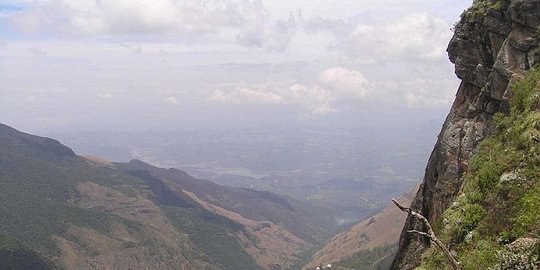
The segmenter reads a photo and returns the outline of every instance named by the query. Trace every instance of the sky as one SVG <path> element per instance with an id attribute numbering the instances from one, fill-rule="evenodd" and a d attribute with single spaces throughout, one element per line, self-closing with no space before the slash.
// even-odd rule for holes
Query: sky
<path id="1" fill-rule="evenodd" d="M 377 117 L 391 111 L 398 115 L 430 115 L 442 119 L 451 105 L 458 83 L 445 51 L 452 34 L 451 28 L 463 10 L 471 4 L 471 0 L 161 0 L 0 0 L 0 121 L 24 130 L 38 132 L 57 131 L 170 129 L 201 125 L 236 125 L 240 123 L 317 123 L 323 121 L 348 123 L 355 120 L 378 121 Z"/>

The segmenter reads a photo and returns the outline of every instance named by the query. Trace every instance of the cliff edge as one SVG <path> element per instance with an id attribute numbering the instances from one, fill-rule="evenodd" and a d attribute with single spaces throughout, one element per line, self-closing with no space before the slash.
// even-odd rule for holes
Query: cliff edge
<path id="1" fill-rule="evenodd" d="M 457 92 L 455 100 L 440 133 L 427 165 L 423 182 L 411 206 L 415 210 L 427 217 L 434 225 L 454 201 L 464 186 L 464 173 L 468 170 L 470 158 L 477 152 L 480 142 L 492 133 L 493 117 L 496 113 L 510 114 L 510 99 L 512 95 L 512 84 L 524 78 L 525 72 L 540 62 L 538 50 L 540 14 L 540 0 L 476 0 L 473 5 L 461 15 L 461 19 L 455 26 L 455 33 L 447 49 L 451 63 L 455 63 L 455 72 L 458 78 L 462 80 Z M 406 232 L 413 229 L 423 230 L 423 225 L 413 218 L 408 217 L 400 237 L 399 248 L 391 269 L 414 269 L 420 265 L 422 254 L 431 246 L 428 239 Z"/>

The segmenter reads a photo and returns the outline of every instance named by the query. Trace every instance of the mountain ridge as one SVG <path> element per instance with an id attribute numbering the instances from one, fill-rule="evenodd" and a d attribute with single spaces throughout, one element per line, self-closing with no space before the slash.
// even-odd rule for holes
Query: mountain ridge
<path id="1" fill-rule="evenodd" d="M 0 187 L 4 194 L 0 199 L 0 235 L 9 235 L 26 250 L 29 257 L 38 254 L 38 258 L 45 258 L 47 268 L 90 269 L 111 267 L 117 269 L 160 267 L 161 269 L 287 269 L 301 260 L 298 252 L 320 242 L 324 237 L 321 233 L 327 230 L 316 220 L 331 219 L 323 216 L 319 210 L 270 193 L 223 187 L 208 181 L 196 179 L 179 170 L 158 168 L 140 161 L 132 161 L 128 163 L 114 163 L 93 157 L 88 158 L 77 156 L 71 149 L 52 139 L 30 135 L 2 125 L 0 129 Z M 0 246 L 10 246 L 9 250 L 0 251 L 1 256 L 17 250 L 16 246 L 0 239 Z M 304 207 L 320 218 L 298 214 L 304 211 L 296 207 Z M 237 212 L 255 220 L 231 218 L 230 214 Z M 275 248 L 289 243 L 295 249 Z M 291 235 L 284 238 L 278 235 Z"/>

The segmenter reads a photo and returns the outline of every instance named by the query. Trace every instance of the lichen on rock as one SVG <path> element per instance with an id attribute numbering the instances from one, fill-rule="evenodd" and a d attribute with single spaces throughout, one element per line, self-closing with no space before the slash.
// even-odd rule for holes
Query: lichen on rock
<path id="1" fill-rule="evenodd" d="M 525 72 L 539 63 L 538 50 L 539 37 L 537 34 L 540 21 L 540 0 L 477 0 L 470 9 L 464 12 L 459 23 L 455 27 L 455 33 L 447 49 L 450 61 L 454 63 L 456 76 L 462 80 L 457 92 L 455 100 L 444 124 L 429 160 L 423 182 L 411 207 L 428 218 L 431 223 L 436 224 L 444 213 L 452 204 L 464 187 L 464 175 L 470 165 L 470 159 L 478 150 L 479 143 L 492 133 L 494 115 L 498 113 L 510 114 L 510 100 L 512 96 L 512 85 L 524 77 Z M 391 269 L 413 269 L 420 265 L 423 252 L 430 246 L 429 240 L 420 236 L 409 234 L 406 230 L 423 230 L 423 225 L 409 217 L 402 232 L 398 252 Z M 461 236 L 466 236 L 470 229 Z M 499 174 L 496 181 L 501 180 Z"/>

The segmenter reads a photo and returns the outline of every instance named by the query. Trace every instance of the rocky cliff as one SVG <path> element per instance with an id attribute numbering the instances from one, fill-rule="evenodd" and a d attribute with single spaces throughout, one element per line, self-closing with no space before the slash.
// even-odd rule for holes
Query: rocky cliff
<path id="1" fill-rule="evenodd" d="M 527 70 L 539 63 L 538 42 L 538 28 L 540 20 L 540 0 L 476 0 L 472 7 L 464 12 L 455 27 L 455 33 L 447 50 L 451 61 L 455 64 L 455 73 L 462 81 L 457 92 L 455 101 L 440 133 L 433 151 L 429 159 L 422 184 L 411 207 L 428 218 L 432 223 L 436 223 L 441 216 L 457 197 L 464 185 L 464 174 L 469 166 L 469 160 L 477 150 L 480 142 L 491 134 L 494 114 L 501 112 L 506 114 L 510 112 L 509 100 L 512 95 L 511 87 L 515 81 L 521 80 Z M 412 269 L 420 265 L 421 255 L 430 246 L 429 240 L 406 232 L 412 229 L 422 230 L 422 224 L 409 216 L 401 234 L 398 252 L 391 269 Z"/>

